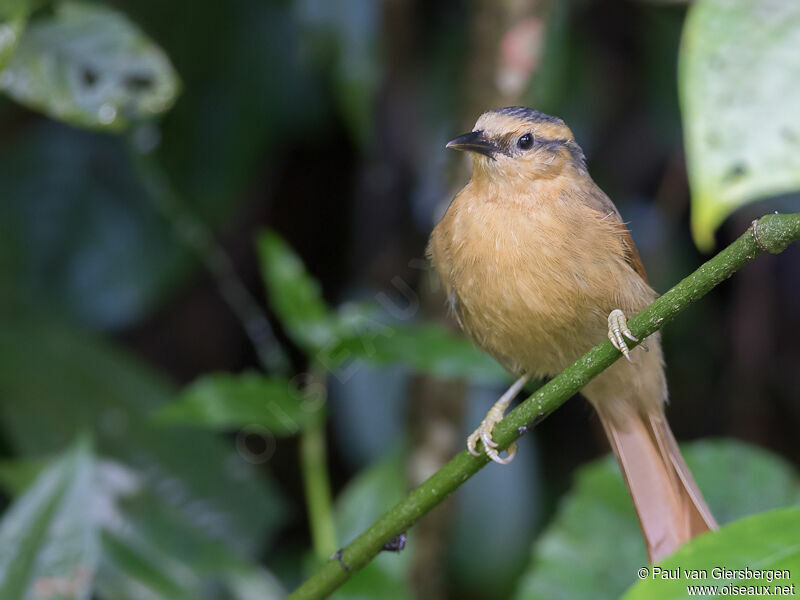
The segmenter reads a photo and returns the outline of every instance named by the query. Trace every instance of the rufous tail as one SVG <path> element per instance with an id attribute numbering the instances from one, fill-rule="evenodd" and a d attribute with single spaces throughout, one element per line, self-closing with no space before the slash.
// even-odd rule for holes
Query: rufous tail
<path id="1" fill-rule="evenodd" d="M 679 450 L 678 446 L 664 415 L 646 415 L 634 414 L 619 423 L 600 414 L 601 420 L 631 495 L 640 524 L 647 552 L 650 562 L 656 562 L 673 552 L 685 542 L 700 534 L 717 528 L 717 524 Z"/>

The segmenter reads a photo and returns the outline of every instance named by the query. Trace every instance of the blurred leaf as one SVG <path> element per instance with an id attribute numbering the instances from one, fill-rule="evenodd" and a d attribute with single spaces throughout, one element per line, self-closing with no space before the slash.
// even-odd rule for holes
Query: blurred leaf
<path id="1" fill-rule="evenodd" d="M 0 20 L 0 72 L 5 68 L 13 55 L 19 40 L 24 30 L 27 19 L 26 17 L 18 17 L 11 19 L 6 19 Z"/>
<path id="2" fill-rule="evenodd" d="M 101 560 L 95 579 L 95 593 L 101 598 L 112 600 L 160 600 L 232 598 L 236 600 L 248 600 L 260 597 L 266 600 L 283 597 L 280 585 L 270 573 L 217 541 L 208 539 L 196 524 L 190 526 L 176 514 L 174 509 L 160 501 L 154 493 L 143 485 L 143 479 L 139 474 L 117 462 L 105 460 L 94 463 L 90 491 L 81 506 L 91 506 L 91 521 L 94 528 L 103 530 Z M 0 480 L 7 489 L 19 492 L 19 485 L 36 478 L 48 463 L 42 460 L 18 459 L 4 462 L 0 468 Z M 230 591 L 229 596 L 221 591 L 222 585 Z M 218 585 L 209 587 L 212 578 Z"/>
<path id="3" fill-rule="evenodd" d="M 55 598 L 88 599 L 91 594 L 92 582 L 99 554 L 99 545 L 93 521 L 91 504 L 92 458 L 87 441 L 81 440 L 43 472 L 32 485 L 6 512 L 0 525 L 0 574 L 0 597 L 11 599 Z"/>
<path id="4" fill-rule="evenodd" d="M 278 581 L 273 575 L 264 569 L 258 568 L 233 572 L 227 576 L 227 584 L 231 591 L 233 600 L 280 600 L 287 595 Z"/>
<path id="5" fill-rule="evenodd" d="M 150 415 L 172 397 L 171 386 L 131 356 L 38 314 L 6 309 L 0 311 L 0 421 L 6 442 L 19 453 L 34 456 L 59 450 L 83 429 L 93 430 L 99 451 L 126 464 L 141 476 L 142 484 L 169 515 L 172 531 L 179 526 L 196 532 L 196 536 L 246 556 L 262 546 L 282 520 L 286 506 L 265 474 L 259 475 L 231 446 L 205 432 L 153 426 Z M 154 508 L 145 504 L 139 510 L 151 517 Z"/>
<path id="6" fill-rule="evenodd" d="M 505 382 L 510 377 L 501 366 L 488 355 L 482 352 L 461 336 L 457 336 L 441 325 L 435 324 L 393 324 L 388 326 L 374 327 L 366 332 L 340 339 L 328 350 L 325 360 L 325 365 L 338 365 L 348 360 L 357 359 L 378 365 L 399 364 L 410 366 L 421 372 L 445 378 L 467 378 L 475 381 L 492 382 Z"/>
<path id="7" fill-rule="evenodd" d="M 454 335 L 440 325 L 407 323 L 386 325 L 379 320 L 375 308 L 368 305 L 349 305 L 337 313 L 330 312 L 323 299 L 317 282 L 306 270 L 301 260 L 275 232 L 263 232 L 257 240 L 263 278 L 266 283 L 271 305 L 289 334 L 301 346 L 314 354 L 314 358 L 331 371 L 336 373 L 343 364 L 357 359 L 377 365 L 401 364 L 440 377 L 464 377 L 480 381 L 505 381 L 509 378 L 501 366 L 462 337 Z"/>
<path id="8" fill-rule="evenodd" d="M 564 500 L 554 520 L 536 542 L 533 561 L 514 597 L 518 600 L 545 599 L 549 600 L 616 599 L 636 580 L 636 571 L 647 562 L 638 522 L 617 465 L 611 456 L 580 469 L 573 489 Z M 800 480 L 790 465 L 771 453 L 742 443 L 727 440 L 697 442 L 682 447 L 684 456 L 719 523 L 777 507 L 800 504 Z"/>
<path id="9" fill-rule="evenodd" d="M 394 453 L 359 473 L 346 487 L 337 498 L 335 508 L 336 530 L 343 546 L 350 542 L 405 496 L 407 490 L 404 466 L 399 453 Z M 407 576 L 412 560 L 413 541 L 400 553 L 382 552 L 368 566 L 358 573 L 336 592 L 334 599 L 361 598 L 407 599 L 413 597 L 407 581 Z"/>
<path id="10" fill-rule="evenodd" d="M 372 304 L 347 305 L 337 313 L 331 313 L 322 298 L 319 285 L 307 271 L 300 259 L 286 243 L 275 232 L 262 232 L 257 241 L 261 264 L 262 274 L 273 309 L 292 338 L 318 361 L 332 372 L 337 372 L 343 364 L 358 359 L 377 365 L 401 364 L 440 377 L 461 377 L 490 382 L 506 381 L 509 377 L 501 366 L 462 337 L 454 335 L 442 326 L 434 324 L 396 323 L 384 324 L 380 319 L 384 318 Z"/>
<path id="11" fill-rule="evenodd" d="M 98 596 L 111 600 L 126 600 L 229 599 L 220 589 L 249 574 L 259 580 L 267 578 L 268 573 L 258 568 L 253 561 L 207 535 L 200 522 L 187 523 L 175 507 L 161 501 L 156 493 L 145 485 L 145 477 L 117 462 L 105 460 L 97 464 L 91 503 L 93 507 L 92 516 L 103 532 L 101 561 L 95 581 Z"/>
<path id="12" fill-rule="evenodd" d="M 723 524 L 737 520 L 749 515 L 784 506 L 800 504 L 800 476 L 795 468 L 778 455 L 758 447 L 733 440 L 722 440 L 697 441 L 687 446 L 687 458 L 706 499 L 718 523 Z M 752 490 L 760 490 L 757 494 Z"/>
<path id="13" fill-rule="evenodd" d="M 178 93 L 178 79 L 166 55 L 121 13 L 102 6 L 75 2 L 65 2 L 57 5 L 55 16 L 38 18 L 27 27 L 8 66 L 0 75 L 0 87 L 18 102 L 76 126 L 120 130 L 131 122 L 154 117 L 170 108 Z"/>
<path id="14" fill-rule="evenodd" d="M 713 577 L 713 568 L 730 569 L 785 570 L 797 574 L 800 570 L 800 507 L 777 509 L 742 519 L 718 530 L 696 538 L 659 563 L 663 569 L 694 569 L 705 570 L 707 578 L 703 580 L 686 580 L 684 572 L 679 579 L 671 580 L 653 576 L 638 583 L 623 596 L 623 600 L 676 600 L 686 598 L 688 584 L 719 586 L 727 585 L 746 586 L 767 586 L 771 592 L 774 585 L 795 587 L 791 579 L 778 579 L 768 582 L 762 577 L 724 578 Z"/>
<path id="15" fill-rule="evenodd" d="M 375 559 L 350 579 L 336 591 L 332 597 L 336 600 L 360 600 L 378 598 L 382 600 L 409 600 L 414 598 L 408 583 L 401 578 L 395 576 L 385 568 L 391 558 L 387 555 L 379 555 L 382 565 L 377 564 Z"/>
<path id="16" fill-rule="evenodd" d="M 2 71 L 10 60 L 16 48 L 22 33 L 24 30 L 31 7 L 31 0 L 5 0 L 0 6 L 0 71 Z"/>
<path id="17" fill-rule="evenodd" d="M 28 487 L 32 485 L 35 480 L 41 473 L 48 463 L 47 459 L 43 458 L 19 458 L 0 461 L 0 484 L 10 497 L 19 495 Z"/>
<path id="18" fill-rule="evenodd" d="M 690 7 L 683 34 L 679 65 L 679 82 L 692 196 L 692 230 L 697 245 L 706 251 L 712 247 L 714 231 L 727 215 L 743 204 L 766 197 L 800 189 L 800 53 L 800 4 L 794 0 L 753 0 L 749 2 L 734 0 L 700 0 Z"/>
<path id="19" fill-rule="evenodd" d="M 0 277 L 7 284 L 0 287 L 0 295 L 12 294 L 51 313 L 97 328 L 118 328 L 132 323 L 154 309 L 181 283 L 192 264 L 186 250 L 176 241 L 171 227 L 151 205 L 132 165 L 130 155 L 121 140 L 96 133 L 72 129 L 48 121 L 32 127 L 12 139 L 0 155 L 0 188 L 4 193 L 0 205 Z"/>
<path id="20" fill-rule="evenodd" d="M 159 553 L 153 554 L 142 551 L 110 534 L 103 534 L 103 564 L 97 583 L 98 595 L 109 600 L 189 600 L 205 596 L 199 594 L 199 579 L 190 567 L 181 569 L 180 558 L 165 556 Z"/>
<path id="21" fill-rule="evenodd" d="M 331 314 L 322 297 L 319 284 L 307 271 L 300 258 L 278 234 L 270 231 L 265 231 L 260 233 L 257 239 L 257 247 L 260 261 L 262 276 L 266 286 L 270 304 L 286 331 L 298 345 L 308 351 L 313 351 L 328 343 L 333 333 L 333 323 Z"/>
<path id="22" fill-rule="evenodd" d="M 163 406 L 155 415 L 160 422 L 205 426 L 222 430 L 257 425 L 265 428 L 275 436 L 290 436 L 301 430 L 319 411 L 308 409 L 317 407 L 303 402 L 303 395 L 290 381 L 283 379 L 272 379 L 257 373 L 253 372 L 235 375 L 221 373 L 203 376 L 185 389 L 175 402 Z"/>
<path id="23" fill-rule="evenodd" d="M 213 544 L 194 530 L 174 525 L 167 511 L 151 519 L 137 511 L 141 517 L 105 531 L 103 537 L 103 559 L 97 579 L 97 588 L 100 596 L 109 600 L 225 600 L 249 597 L 258 590 L 264 599 L 282 597 L 278 583 L 268 572 L 219 544 Z M 140 498 L 143 506 L 154 506 L 145 495 Z"/>
<path id="24" fill-rule="evenodd" d="M 336 499 L 335 514 L 336 529 L 342 546 L 348 544 L 370 526 L 378 518 L 395 504 L 404 498 L 407 491 L 405 472 L 400 454 L 395 452 L 380 460 L 357 474 L 342 491 Z"/>

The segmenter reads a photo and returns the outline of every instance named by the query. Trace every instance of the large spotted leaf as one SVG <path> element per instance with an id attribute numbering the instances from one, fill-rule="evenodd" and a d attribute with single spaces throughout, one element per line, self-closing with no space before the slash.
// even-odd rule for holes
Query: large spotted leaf
<path id="1" fill-rule="evenodd" d="M 800 29 L 800 2 L 792 0 L 702 0 L 691 5 L 686 21 L 680 54 L 679 82 L 689 174 L 692 191 L 692 231 L 697 244 L 703 249 L 711 249 L 715 229 L 735 209 L 752 201 L 800 189 Z"/>
<path id="2" fill-rule="evenodd" d="M 20 103 L 77 126 L 120 130 L 131 122 L 155 116 L 167 110 L 175 100 L 179 86 L 178 79 L 166 55 L 121 13 L 96 5 L 68 2 L 59 5 L 54 15 L 33 20 L 22 35 L 9 64 L 0 76 L 0 88 Z"/>

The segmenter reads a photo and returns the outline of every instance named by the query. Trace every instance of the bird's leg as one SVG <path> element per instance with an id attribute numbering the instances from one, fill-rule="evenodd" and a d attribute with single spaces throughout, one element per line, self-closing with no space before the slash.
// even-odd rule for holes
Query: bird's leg
<path id="1" fill-rule="evenodd" d="M 467 450 L 476 457 L 480 454 L 476 449 L 476 444 L 479 439 L 483 442 L 484 450 L 490 459 L 500 464 L 509 464 L 516 454 L 516 442 L 512 443 L 507 450 L 507 457 L 502 459 L 496 449 L 498 444 L 492 440 L 492 432 L 496 424 L 502 420 L 506 410 L 513 399 L 530 379 L 530 375 L 524 375 L 512 384 L 509 388 L 491 408 L 476 430 L 467 438 Z"/>
<path id="2" fill-rule="evenodd" d="M 632 362 L 629 350 L 626 343 L 625 338 L 635 342 L 639 342 L 638 338 L 634 337 L 627 325 L 627 320 L 623 312 L 619 309 L 613 309 L 608 317 L 608 338 L 616 349 L 622 353 L 629 362 Z"/>

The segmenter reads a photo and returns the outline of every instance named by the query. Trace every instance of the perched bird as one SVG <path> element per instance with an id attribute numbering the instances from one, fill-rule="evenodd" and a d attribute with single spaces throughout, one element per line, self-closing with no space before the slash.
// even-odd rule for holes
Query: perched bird
<path id="1" fill-rule="evenodd" d="M 555 376 L 607 336 L 628 361 L 618 361 L 586 385 L 582 392 L 596 409 L 626 481 L 639 519 L 650 561 L 657 561 L 694 536 L 717 526 L 681 454 L 664 414 L 667 389 L 659 337 L 653 334 L 647 343 L 629 351 L 625 338 L 636 341 L 627 326 L 625 315 L 635 314 L 655 299 L 637 250 L 617 208 L 588 175 L 583 152 L 563 120 L 526 107 L 506 107 L 481 114 L 473 130 L 450 141 L 446 147 L 472 153 L 473 171 L 469 183 L 458 193 L 432 234 L 428 252 L 447 292 L 448 301 L 459 324 L 479 346 L 519 378 L 498 401 L 466 443 L 474 455 L 480 439 L 485 453 L 497 463 L 508 463 L 513 457 L 517 446 L 510 447 L 506 458 L 499 456 L 491 431 L 528 378 Z"/>

